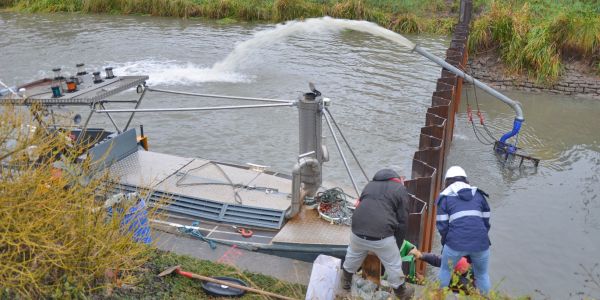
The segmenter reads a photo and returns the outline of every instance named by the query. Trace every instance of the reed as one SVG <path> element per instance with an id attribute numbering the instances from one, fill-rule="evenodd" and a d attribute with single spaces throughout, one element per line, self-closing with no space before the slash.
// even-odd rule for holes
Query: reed
<path id="1" fill-rule="evenodd" d="M 448 8 L 445 0 L 424 1 L 412 0 L 402 1 L 380 0 L 0 0 L 0 6 L 28 12 L 70 12 L 140 14 L 158 16 L 193 17 L 203 17 L 215 19 L 231 19 L 255 21 L 271 21 L 276 22 L 328 15 L 336 18 L 359 19 L 373 21 L 384 27 L 393 29 L 403 33 L 429 32 L 434 33 L 448 33 L 454 22 L 450 22 L 448 17 L 435 17 L 439 13 L 446 14 Z M 454 0 L 452 7 L 457 7 L 458 0 Z M 437 26 L 442 25 L 442 30 Z"/>
<path id="2" fill-rule="evenodd" d="M 75 170 L 58 172 L 54 165 L 59 161 L 68 165 L 82 152 L 82 148 L 73 145 L 67 135 L 57 132 L 49 133 L 39 128 L 29 127 L 36 122 L 32 115 L 4 106 L 0 114 L 0 222 L 0 299 L 84 298 L 91 294 L 103 291 L 105 287 L 135 282 L 134 272 L 149 258 L 149 247 L 133 241 L 131 232 L 122 229 L 123 214 L 115 213 L 109 216 L 101 201 L 110 189 L 106 174 L 98 174 L 93 179 Z"/>
<path id="3" fill-rule="evenodd" d="M 322 6 L 321 8 L 318 4 L 303 0 L 275 0 L 273 4 L 272 11 L 271 19 L 274 21 L 282 21 L 306 18 L 319 16 L 323 15 Z"/>
<path id="4" fill-rule="evenodd" d="M 554 1 L 514 1 L 492 1 L 489 10 L 474 21 L 469 39 L 469 48 L 472 53 L 482 52 L 492 50 L 497 52 L 511 71 L 519 73 L 527 72 L 540 82 L 551 83 L 556 81 L 561 73 L 563 60 L 574 58 L 587 60 L 592 65 L 596 65 L 600 57 L 600 7 L 593 6 L 593 2 L 577 1 L 573 3 L 558 3 Z"/>

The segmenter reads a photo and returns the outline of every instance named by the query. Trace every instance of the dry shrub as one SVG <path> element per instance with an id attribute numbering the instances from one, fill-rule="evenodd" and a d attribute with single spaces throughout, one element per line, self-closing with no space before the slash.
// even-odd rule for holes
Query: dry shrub
<path id="1" fill-rule="evenodd" d="M 122 213 L 109 217 L 99 198 L 103 200 L 109 187 L 106 174 L 99 174 L 92 179 L 84 175 L 71 163 L 83 149 L 72 146 L 72 141 L 66 135 L 28 126 L 34 123 L 33 117 L 29 114 L 10 107 L 1 107 L 0 115 L 0 232 L 0 298 L 81 298 L 114 284 L 131 283 L 134 279 L 130 274 L 146 261 L 149 250 L 147 246 L 134 242 L 131 233 L 121 228 Z M 71 167 L 59 174 L 54 167 L 59 160 Z"/>

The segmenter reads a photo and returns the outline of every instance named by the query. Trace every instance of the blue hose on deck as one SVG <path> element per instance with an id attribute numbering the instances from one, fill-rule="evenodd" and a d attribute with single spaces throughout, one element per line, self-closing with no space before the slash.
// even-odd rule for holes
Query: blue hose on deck
<path id="1" fill-rule="evenodd" d="M 180 227 L 178 228 L 181 233 L 184 233 L 192 236 L 208 243 L 209 247 L 214 250 L 217 247 L 215 241 L 212 240 L 203 235 L 198 229 L 194 229 L 189 227 Z M 192 223 L 192 227 L 196 227 L 199 226 L 199 223 L 200 222 L 196 221 Z"/>
<path id="2" fill-rule="evenodd" d="M 516 152 L 516 145 L 513 145 L 506 143 L 506 140 L 514 136 L 519 133 L 523 120 L 517 119 L 515 119 L 514 122 L 512 131 L 506 133 L 501 137 L 499 142 L 508 146 L 508 152 L 512 154 Z"/>

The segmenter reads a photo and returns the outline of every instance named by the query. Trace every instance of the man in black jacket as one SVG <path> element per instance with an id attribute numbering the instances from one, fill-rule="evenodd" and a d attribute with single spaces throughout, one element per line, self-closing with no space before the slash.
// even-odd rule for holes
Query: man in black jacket
<path id="1" fill-rule="evenodd" d="M 362 264 L 369 251 L 376 254 L 384 266 L 388 274 L 388 280 L 396 295 L 401 299 L 410 299 L 414 293 L 414 289 L 405 283 L 400 252 L 396 242 L 397 238 L 401 244 L 405 236 L 408 215 L 407 204 L 409 196 L 398 174 L 390 169 L 382 169 L 375 174 L 373 181 L 369 182 L 362 192 L 359 201 L 352 218 L 352 233 L 343 266 L 342 284 L 344 289 L 350 289 L 352 276 Z"/>

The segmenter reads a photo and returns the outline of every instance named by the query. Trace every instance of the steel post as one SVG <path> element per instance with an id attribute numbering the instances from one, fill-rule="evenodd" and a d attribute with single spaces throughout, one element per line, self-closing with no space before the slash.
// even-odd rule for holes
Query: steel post
<path id="1" fill-rule="evenodd" d="M 319 162 L 322 165 L 324 161 L 323 157 L 322 136 L 322 127 L 323 105 L 321 96 L 316 97 L 311 93 L 307 93 L 298 101 L 299 121 L 299 154 L 302 154 L 314 151 L 315 157 Z"/>

